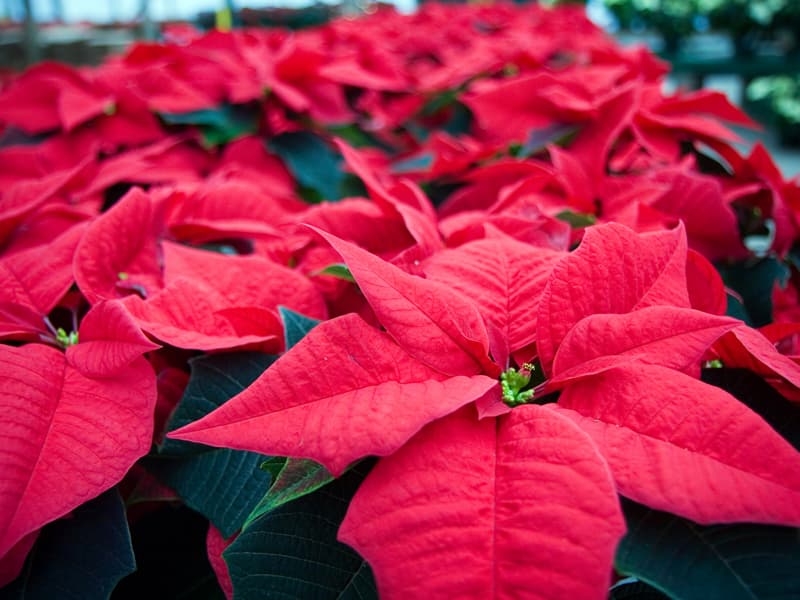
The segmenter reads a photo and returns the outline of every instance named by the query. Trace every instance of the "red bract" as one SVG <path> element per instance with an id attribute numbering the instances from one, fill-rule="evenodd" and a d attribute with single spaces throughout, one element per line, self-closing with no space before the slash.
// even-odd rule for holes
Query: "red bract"
<path id="1" fill-rule="evenodd" d="M 34 66 L 13 82 L 0 96 L 0 121 L 14 125 L 30 133 L 38 133 L 59 129 L 70 130 L 90 119 L 114 111 L 114 97 L 105 91 L 98 92 L 91 82 L 77 71 L 64 65 L 48 62 Z"/>
<path id="2" fill-rule="evenodd" d="M 609 225 L 602 228 L 589 228 L 579 249 L 556 265 L 543 294 L 537 321 L 537 348 L 544 373 L 550 373 L 556 350 L 570 329 L 579 323 L 583 318 L 596 313 L 625 313 L 650 306 L 669 305 L 689 308 L 689 303 L 686 282 L 686 240 L 682 228 L 674 231 L 639 236 L 623 226 Z M 580 296 L 573 293 L 578 282 L 582 283 Z"/>
<path id="3" fill-rule="evenodd" d="M 75 226 L 62 234 L 46 247 L 38 246 L 0 258 L 0 301 L 4 304 L 20 306 L 31 310 L 42 318 L 46 317 L 68 290 L 73 282 L 72 266 L 74 253 L 80 239 L 85 230 L 85 226 Z"/>
<path id="4" fill-rule="evenodd" d="M 4 555 L 24 537 L 119 482 L 134 462 L 149 450 L 152 438 L 153 410 L 156 398 L 155 377 L 149 364 L 139 356 L 118 371 L 113 378 L 92 378 L 70 365 L 62 353 L 48 346 L 30 344 L 19 348 L 0 346 L 0 370 L 4 384 L 0 422 L 5 433 L 4 451 L 0 460 L 0 556 Z"/>
<path id="5" fill-rule="evenodd" d="M 381 462 L 359 490 L 340 529 L 340 538 L 366 557 L 377 574 L 381 598 L 456 597 L 468 599 L 554 597 L 596 599 L 606 598 L 614 547 L 625 528 L 608 467 L 585 434 L 558 414 L 536 405 L 522 407 L 496 423 L 493 419 L 477 420 L 472 410 L 463 410 L 431 425 L 395 454 Z M 580 578 L 553 577 L 562 572 L 582 573 Z"/>
<path id="6" fill-rule="evenodd" d="M 447 254 L 431 258 L 432 271 L 440 280 L 464 282 L 455 289 L 402 272 L 365 251 L 325 233 L 319 233 L 340 253 L 391 339 L 354 316 L 340 317 L 315 328 L 247 390 L 208 416 L 169 435 L 180 439 L 319 460 L 336 474 L 362 455 L 386 456 L 356 495 L 340 535 L 369 559 L 384 596 L 432 595 L 468 585 L 475 597 L 517 597 L 512 556 L 557 553 L 561 564 L 585 565 L 591 574 L 585 594 L 603 598 L 614 548 L 623 530 L 608 469 L 623 493 L 646 504 L 703 522 L 751 521 L 798 524 L 800 484 L 791 472 L 799 461 L 793 449 L 759 417 L 727 393 L 682 373 L 695 370 L 707 349 L 728 330 L 746 329 L 736 320 L 690 310 L 686 284 L 687 253 L 684 229 L 640 236 L 617 224 L 588 229 L 578 250 L 560 259 L 550 251 L 486 241 L 458 250 L 479 268 L 450 272 L 453 264 Z M 534 365 L 503 371 L 500 386 L 493 380 L 503 368 L 488 360 L 487 349 L 501 356 L 531 340 L 534 329 L 512 344 L 514 324 L 525 316 L 536 321 L 536 346 L 549 382 L 526 391 Z M 545 517 L 534 508 L 545 503 L 561 534 L 597 519 L 603 533 L 588 547 L 566 549 L 557 542 L 515 536 L 513 531 L 546 528 Z M 514 279 L 526 268 L 549 273 L 537 310 L 535 293 L 517 293 Z M 491 267 L 478 266 L 495 243 L 492 265 L 514 256 L 514 271 L 500 268 L 497 275 L 506 285 L 482 285 Z M 705 433 L 702 425 L 714 412 L 723 415 L 718 427 L 740 429 L 744 438 Z M 557 405 L 512 407 L 561 387 Z M 741 438 L 764 449 L 741 452 L 728 445 Z M 706 489 L 726 489 L 738 499 L 722 503 Z M 570 442 L 549 444 L 534 433 L 540 427 L 556 438 Z M 474 401 L 484 417 L 510 415 L 478 420 L 473 410 L 455 411 Z M 496 306 L 503 298 L 512 307 L 513 323 Z M 525 509 L 511 520 L 504 503 Z M 424 569 L 424 578 L 399 576 Z M 779 468 L 763 457 L 781 456 Z M 695 406 L 697 397 L 710 398 L 702 408 Z M 589 438 L 562 419 L 572 419 Z M 766 498 L 774 493 L 777 501 L 767 507 Z M 465 477 L 475 478 L 474 485 L 463 486 Z M 684 465 L 672 474 L 671 463 Z M 545 471 L 550 485 L 540 485 Z M 592 494 L 575 494 L 591 486 Z"/>
<path id="7" fill-rule="evenodd" d="M 800 219 L 800 185 L 785 179 L 761 145 L 743 157 L 727 124 L 753 125 L 718 92 L 662 92 L 667 65 L 644 48 L 623 49 L 587 19 L 583 8 L 507 4 L 448 6 L 427 3 L 411 16 L 380 7 L 371 15 L 301 30 L 169 31 L 167 43 L 139 43 L 97 68 L 79 70 L 47 63 L 19 75 L 0 77 L 0 341 L 0 585 L 29 585 L 55 531 L 79 523 L 98 494 L 123 519 L 117 483 L 136 537 L 161 499 L 198 512 L 209 560 L 226 594 L 247 597 L 254 578 L 270 595 L 317 594 L 358 595 L 375 580 L 383 598 L 606 598 L 616 568 L 679 598 L 688 595 L 666 583 L 627 560 L 660 563 L 665 546 L 682 569 L 699 547 L 674 548 L 672 535 L 650 539 L 662 519 L 700 535 L 703 551 L 727 552 L 698 527 L 726 523 L 725 534 L 760 524 L 800 526 L 800 458 L 791 416 L 800 395 L 797 242 Z M 621 512 L 635 521 L 635 510 L 654 511 L 626 535 Z M 730 579 L 748 585 L 737 560 L 725 564 Z M 764 552 L 739 538 L 745 564 Z"/>
<path id="8" fill-rule="evenodd" d="M 75 257 L 75 280 L 84 295 L 92 304 L 104 299 L 122 298 L 134 292 L 146 296 L 154 293 L 163 287 L 158 242 L 163 224 L 157 213 L 160 203 L 138 188 L 134 188 L 111 209 L 95 220 L 88 228 L 77 249 Z"/>

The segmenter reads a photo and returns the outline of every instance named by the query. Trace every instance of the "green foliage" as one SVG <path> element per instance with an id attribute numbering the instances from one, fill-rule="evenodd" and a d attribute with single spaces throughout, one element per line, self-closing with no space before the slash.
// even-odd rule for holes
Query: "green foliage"
<path id="1" fill-rule="evenodd" d="M 298 183 L 298 192 L 308 203 L 317 203 L 325 200 L 333 201 L 352 196 L 366 196 L 366 191 L 357 178 L 343 171 L 341 157 L 321 136 L 309 131 L 297 131 L 280 134 L 268 141 L 268 148 L 281 158 Z"/>
<path id="2" fill-rule="evenodd" d="M 12 583 L 0 589 L 0 600 L 85 600 L 89 598 L 107 598 L 121 579 L 135 571 L 136 565 L 123 503 L 116 489 L 112 489 L 78 508 L 73 513 L 46 526 L 42 531 L 27 559 L 21 575 Z"/>
<path id="3" fill-rule="evenodd" d="M 245 529 L 261 516 L 270 512 L 286 503 L 311 493 L 317 490 L 334 480 L 333 476 L 321 465 L 312 460 L 288 458 L 284 462 L 279 472 L 274 477 L 274 482 L 267 493 L 256 506 L 243 525 Z M 265 468 L 270 469 L 271 465 Z"/>
<path id="4" fill-rule="evenodd" d="M 364 600 L 378 596 L 369 566 L 360 556 L 347 546 L 337 541 L 336 534 L 345 514 L 350 500 L 369 470 L 363 462 L 329 485 L 261 516 L 239 535 L 223 555 L 228 565 L 234 589 L 234 596 L 254 600 L 280 598 L 313 598 L 319 600 Z"/>
<path id="5" fill-rule="evenodd" d="M 279 311 L 284 327 L 284 335 L 286 350 L 290 349 L 298 342 L 312 329 L 321 322 L 320 321 L 293 311 L 283 306 L 279 306 Z"/>
<path id="6" fill-rule="evenodd" d="M 800 598 L 800 533 L 796 528 L 748 524 L 701 526 L 676 516 L 647 508 L 623 498 L 623 504 L 628 530 L 618 548 L 615 560 L 617 571 L 640 579 L 671 597 L 686 600 L 766 600 Z"/>
<path id="7" fill-rule="evenodd" d="M 204 144 L 209 147 L 221 145 L 248 134 L 256 133 L 258 124 L 258 108 L 250 105 L 237 105 L 225 104 L 218 108 L 195 111 L 184 113 L 160 113 L 160 116 L 165 123 L 172 125 L 196 125 L 201 132 Z"/>
<path id="8" fill-rule="evenodd" d="M 229 449 L 219 449 L 168 438 L 162 446 L 159 455 L 145 461 L 145 466 L 163 482 L 175 490 L 188 506 L 204 515 L 227 537 L 239 530 L 246 518 L 269 488 L 271 481 L 270 473 L 258 467 L 268 457 L 255 453 Z M 168 430 L 172 430 L 204 416 L 246 388 L 275 360 L 274 356 L 257 353 L 226 353 L 206 356 L 190 361 L 192 371 L 189 383 L 181 401 L 170 419 Z"/>
<path id="9" fill-rule="evenodd" d="M 726 286 L 734 290 L 743 299 L 744 320 L 753 327 L 760 327 L 772 321 L 772 291 L 775 284 L 785 285 L 789 274 L 789 270 L 784 263 L 773 257 L 768 257 L 756 261 L 732 263 L 716 266 Z"/>

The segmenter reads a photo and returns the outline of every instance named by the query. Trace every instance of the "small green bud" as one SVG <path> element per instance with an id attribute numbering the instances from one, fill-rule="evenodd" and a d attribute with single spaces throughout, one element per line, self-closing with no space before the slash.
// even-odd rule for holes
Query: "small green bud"
<path id="1" fill-rule="evenodd" d="M 514 368 L 510 368 L 500 374 L 500 383 L 503 402 L 509 406 L 513 407 L 530 402 L 534 397 L 534 389 L 528 387 L 531 381 L 531 377 L 534 366 L 529 363 L 525 363 L 519 371 Z"/>
<path id="2" fill-rule="evenodd" d="M 68 333 L 62 328 L 58 328 L 56 331 L 56 340 L 58 344 L 64 348 L 78 344 L 78 332 L 74 331 Z"/>

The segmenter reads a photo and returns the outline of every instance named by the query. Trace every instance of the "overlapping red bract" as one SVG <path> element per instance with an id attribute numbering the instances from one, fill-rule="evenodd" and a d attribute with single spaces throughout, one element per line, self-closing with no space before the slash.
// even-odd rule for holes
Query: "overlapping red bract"
<path id="1" fill-rule="evenodd" d="M 249 30 L 191 35 L 179 44 L 137 43 L 124 55 L 88 70 L 46 63 L 0 84 L 0 339 L 0 369 L 7 384 L 0 398 L 3 444 L 0 463 L 0 578 L 13 580 L 39 529 L 117 483 L 157 439 L 186 382 L 186 355 L 249 348 L 278 353 L 285 347 L 279 305 L 324 321 L 274 363 L 252 386 L 211 414 L 170 434 L 177 439 L 318 460 L 336 474 L 367 455 L 382 457 L 352 502 L 339 536 L 369 560 L 384 597 L 606 597 L 616 543 L 624 532 L 616 493 L 702 523 L 742 521 L 800 525 L 797 452 L 732 395 L 697 379 L 707 360 L 750 369 L 793 401 L 799 397 L 796 281 L 776 290 L 776 326 L 760 332 L 726 316 L 726 290 L 711 261 L 752 259 L 746 235 L 773 229 L 762 250 L 781 261 L 798 239 L 800 184 L 785 180 L 761 145 L 742 157 L 726 124 L 754 125 L 718 92 L 661 93 L 667 66 L 644 49 L 622 49 L 571 6 L 549 11 L 537 6 L 427 4 L 414 16 L 381 9 L 371 16 L 295 33 Z M 265 145 L 274 135 L 311 129 L 364 185 L 369 196 L 307 206 L 286 164 Z M 252 110 L 256 127 L 219 148 L 204 147 L 197 129 L 166 124 L 157 114 L 217 110 L 226 103 Z M 500 372 L 534 365 L 536 404 L 510 408 L 501 398 Z M 354 148 L 327 128 L 348 123 L 384 148 Z M 466 132 L 441 132 L 465 105 L 475 118 Z M 211 530 L 208 549 L 227 591 L 231 590 L 219 564 L 222 540 Z M 357 285 L 322 274 L 326 266 L 345 262 Z M 721 158 L 721 170 L 703 172 L 708 147 Z M 436 209 L 422 190 L 449 190 Z M 431 112 L 446 92 L 456 101 Z"/>
<path id="2" fill-rule="evenodd" d="M 512 575 L 496 575 L 520 548 L 504 545 L 503 517 L 490 517 L 481 534 L 471 511 L 483 514 L 475 487 L 462 485 L 468 473 L 485 483 L 496 476 L 480 472 L 480 465 L 503 464 L 502 441 L 490 441 L 482 451 L 475 436 L 494 435 L 493 417 L 478 421 L 474 408 L 455 418 L 455 410 L 495 392 L 498 366 L 487 365 L 483 375 L 475 375 L 477 360 L 464 330 L 450 324 L 454 314 L 438 306 L 449 295 L 432 288 L 432 281 L 404 273 L 327 233 L 324 237 L 341 253 L 378 318 L 395 342 L 355 317 L 341 317 L 314 329 L 249 388 L 207 417 L 169 434 L 179 439 L 275 454 L 314 458 L 336 473 L 359 457 L 391 454 L 368 478 L 354 500 L 344 526 L 343 539 L 364 553 L 375 570 L 380 591 L 391 598 L 416 593 L 456 589 L 467 580 L 476 597 L 516 597 Z M 552 252 L 543 248 L 520 257 L 520 264 L 535 270 L 542 260 L 551 262 L 543 299 L 536 310 L 537 347 L 553 348 L 546 372 L 552 378 L 539 392 L 563 388 L 557 403 L 537 411 L 555 410 L 589 434 L 588 438 L 558 424 L 565 438 L 558 453 L 525 454 L 515 445 L 515 474 L 556 470 L 560 483 L 549 487 L 497 481 L 496 486 L 510 485 L 516 495 L 501 497 L 517 506 L 548 505 L 550 520 L 573 515 L 571 485 L 582 486 L 583 476 L 603 480 L 607 467 L 622 493 L 647 504 L 704 523 L 739 521 L 800 524 L 800 481 L 789 474 L 799 461 L 796 451 L 760 418 L 727 393 L 696 380 L 691 374 L 712 345 L 728 331 L 745 330 L 744 339 L 761 335 L 735 320 L 690 309 L 686 286 L 687 249 L 684 229 L 642 236 L 613 223 L 588 230 L 579 248 L 552 265 Z M 461 277 L 477 282 L 457 302 L 473 307 L 458 314 L 478 314 L 485 325 L 497 318 L 491 302 L 473 302 L 469 297 L 496 293 L 492 286 L 481 287 L 482 271 L 459 271 Z M 621 525 L 590 550 L 598 582 L 608 575 Z M 599 457 L 593 475 L 571 470 L 562 464 L 563 453 L 584 451 Z M 428 365 L 427 385 L 413 374 L 404 349 Z M 452 375 L 470 376 L 483 387 L 464 389 L 439 385 L 460 379 Z M 702 424 L 716 414 L 719 431 L 735 429 L 739 434 L 730 437 L 704 431 Z M 450 531 L 464 531 L 451 545 L 423 532 Z M 421 585 L 400 575 L 423 568 L 428 579 Z M 528 407 L 498 417 L 498 427 L 525 411 Z M 448 343 L 448 360 L 427 351 Z M 561 552 L 555 542 L 544 549 L 528 548 L 533 553 Z M 452 556 L 452 544 L 465 548 L 465 554 Z M 471 568 L 454 573 L 454 560 Z M 445 468 L 429 458 L 443 453 Z M 576 299 L 573 290 L 593 290 Z M 779 467 L 766 456 L 781 456 Z M 534 516 L 528 526 L 542 530 Z M 311 377 L 302 368 L 313 361 Z M 408 434 L 434 422 L 415 437 Z M 603 500 L 604 511 L 618 506 Z M 763 442 L 764 453 L 749 446 Z M 490 410 L 485 414 L 497 416 L 507 411 Z M 506 292 L 506 302 L 521 302 Z M 376 525 L 376 510 L 385 520 Z"/>

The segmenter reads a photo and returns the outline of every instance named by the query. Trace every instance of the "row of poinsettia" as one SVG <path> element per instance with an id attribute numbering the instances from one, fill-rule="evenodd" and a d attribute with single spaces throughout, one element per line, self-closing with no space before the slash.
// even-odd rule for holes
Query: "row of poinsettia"
<path id="1" fill-rule="evenodd" d="M 769 278 L 764 288 L 736 287 L 718 274 L 759 259 L 788 274 L 800 224 L 800 184 L 785 180 L 762 147 L 743 157 L 723 123 L 754 125 L 718 92 L 662 93 L 666 67 L 644 49 L 621 49 L 573 8 L 499 6 L 429 6 L 409 17 L 388 11 L 295 34 L 280 31 L 186 32 L 169 44 L 142 44 L 92 70 L 44 63 L 6 81 L 0 94 L 0 243 L 0 370 L 4 383 L 0 398 L 0 584 L 16 579 L 39 535 L 123 480 L 127 496 L 176 497 L 210 519 L 209 553 L 224 589 L 246 599 L 265 593 L 247 577 L 282 568 L 266 557 L 253 563 L 248 533 L 277 518 L 275 494 L 298 498 L 346 472 L 363 477 L 364 458 L 382 456 L 336 519 L 339 539 L 356 549 L 373 571 L 381 597 L 606 597 L 614 559 L 625 529 L 619 496 L 700 524 L 743 522 L 800 526 L 800 461 L 795 436 L 722 388 L 699 379 L 709 366 L 747 369 L 779 395 L 777 413 L 794 415 L 800 380 L 796 292 L 785 276 Z M 323 577 L 332 598 L 372 589 L 363 560 L 314 556 L 340 572 Z M 269 457 L 291 457 L 272 478 L 257 466 Z M 724 314 L 733 305 L 749 310 L 748 323 Z M 221 508 L 213 490 L 236 491 Z M 208 374 L 226 364 L 228 384 Z M 773 300 L 761 316 L 764 292 Z"/>

